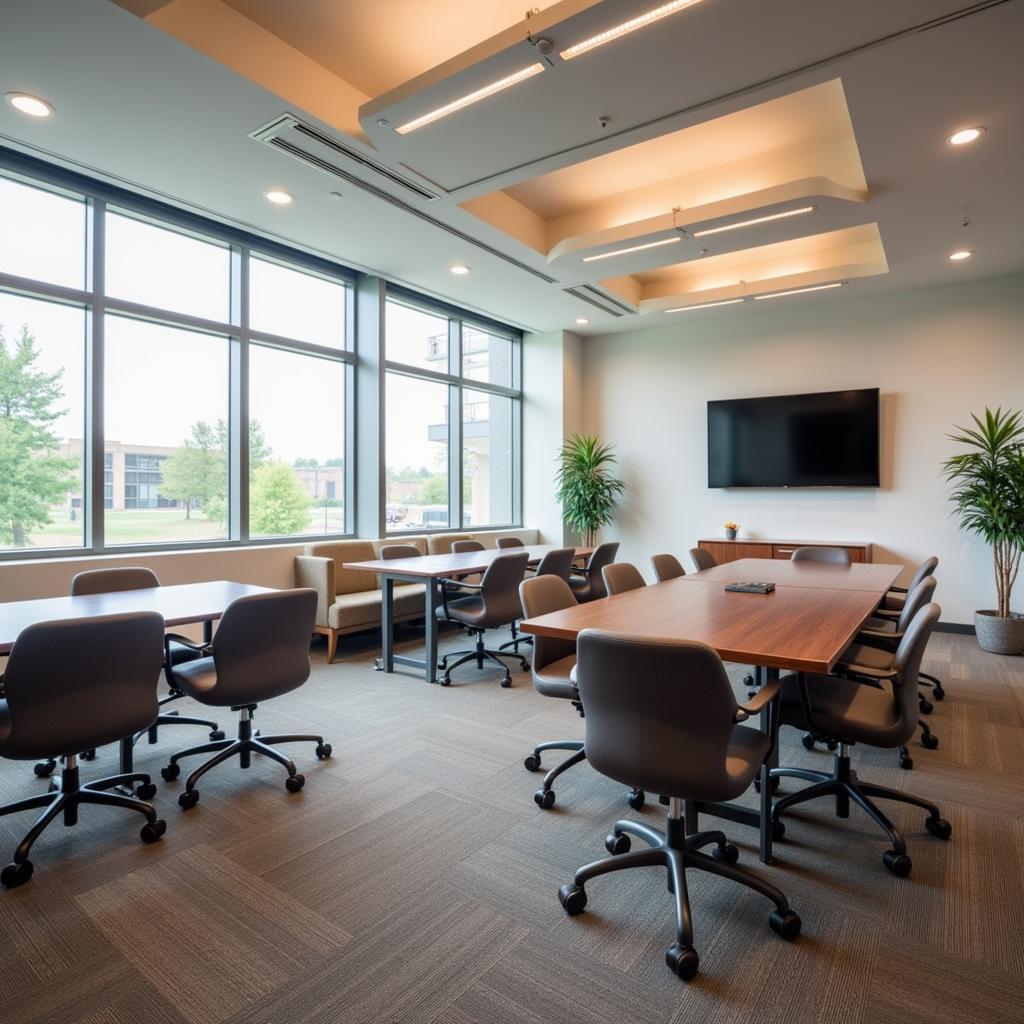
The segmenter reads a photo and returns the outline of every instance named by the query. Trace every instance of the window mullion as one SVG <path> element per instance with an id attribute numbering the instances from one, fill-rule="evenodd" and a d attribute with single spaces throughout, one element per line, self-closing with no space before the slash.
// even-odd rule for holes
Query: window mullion
<path id="1" fill-rule="evenodd" d="M 249 540 L 249 337 L 249 252 L 247 248 L 233 246 L 231 258 L 231 321 L 238 325 L 239 335 L 231 338 L 229 364 L 229 486 L 228 490 L 229 526 L 229 537 L 243 544 Z"/>
<path id="2" fill-rule="evenodd" d="M 85 349 L 85 437 L 83 443 L 83 512 L 86 518 L 85 546 L 95 552 L 103 552 L 105 545 L 105 466 L 104 462 L 105 440 L 104 414 L 105 258 L 105 202 L 93 198 L 88 205 L 88 250 L 86 254 L 87 286 L 91 294 L 87 318 Z"/>

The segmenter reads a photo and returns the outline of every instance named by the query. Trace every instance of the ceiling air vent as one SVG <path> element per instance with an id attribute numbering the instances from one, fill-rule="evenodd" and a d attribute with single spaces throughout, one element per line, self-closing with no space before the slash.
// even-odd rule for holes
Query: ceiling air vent
<path id="1" fill-rule="evenodd" d="M 615 317 L 636 313 L 635 309 L 600 290 L 590 285 L 582 285 L 563 289 L 567 293 L 590 304 Z"/>

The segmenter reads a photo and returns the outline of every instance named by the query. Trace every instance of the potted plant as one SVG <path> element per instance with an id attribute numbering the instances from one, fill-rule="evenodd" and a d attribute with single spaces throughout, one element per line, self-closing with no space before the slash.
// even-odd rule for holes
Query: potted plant
<path id="1" fill-rule="evenodd" d="M 730 521 L 724 524 L 725 534 L 727 540 L 736 540 L 737 532 L 740 524 Z"/>
<path id="2" fill-rule="evenodd" d="M 584 544 L 593 545 L 599 528 L 612 522 L 614 508 L 625 487 L 625 483 L 612 475 L 611 466 L 616 460 L 611 445 L 602 444 L 595 435 L 574 435 L 564 442 L 558 456 L 558 467 L 555 480 L 557 487 L 557 499 L 562 506 L 564 521 L 583 538 Z"/>
<path id="3" fill-rule="evenodd" d="M 974 428 L 957 427 L 958 434 L 949 435 L 952 440 L 967 447 L 967 451 L 948 458 L 943 467 L 947 480 L 955 486 L 951 497 L 962 528 L 983 537 L 993 551 L 997 601 L 997 609 L 975 611 L 975 624 L 979 645 L 987 651 L 1003 654 L 1024 653 L 1024 617 L 1011 611 L 1010 602 L 1024 547 L 1024 424 L 1021 411 L 990 410 L 986 408 L 983 419 L 973 414 Z"/>

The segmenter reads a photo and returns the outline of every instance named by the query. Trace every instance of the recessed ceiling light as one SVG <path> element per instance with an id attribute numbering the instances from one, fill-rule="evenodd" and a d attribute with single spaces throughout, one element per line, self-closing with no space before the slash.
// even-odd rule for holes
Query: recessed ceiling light
<path id="1" fill-rule="evenodd" d="M 656 241 L 623 248 L 582 258 L 582 262 L 592 262 L 647 249 L 678 243 L 681 239 L 678 235 L 673 237 L 663 239 Z"/>
<path id="2" fill-rule="evenodd" d="M 570 60 L 686 8 L 695 5 L 700 0 L 672 0 L 631 19 L 561 51 L 560 55 L 565 60 Z"/>
<path id="3" fill-rule="evenodd" d="M 18 92 L 8 92 L 5 98 L 9 104 L 22 113 L 34 118 L 48 118 L 54 113 L 54 107 L 46 101 L 30 94 Z"/>
<path id="4" fill-rule="evenodd" d="M 949 254 L 948 259 L 957 262 L 965 260 L 969 258 L 974 254 L 973 250 L 968 250 L 964 249 L 955 251 Z"/>
<path id="5" fill-rule="evenodd" d="M 590 323 L 589 319 L 580 317 L 582 318 L 576 318 L 576 325 L 586 325 Z"/>
<path id="6" fill-rule="evenodd" d="M 466 275 L 470 272 L 470 268 L 468 266 L 461 264 L 455 264 L 450 269 L 451 273 L 460 276 Z"/>
<path id="7" fill-rule="evenodd" d="M 399 134 L 404 135 L 476 103 L 544 71 L 544 64 L 536 63 L 508 76 L 399 126 L 394 130 Z"/>
<path id="8" fill-rule="evenodd" d="M 959 130 L 955 132 L 947 138 L 947 142 L 955 146 L 960 146 L 968 144 L 978 139 L 987 130 L 982 126 L 978 126 Z"/>
<path id="9" fill-rule="evenodd" d="M 280 189 L 271 189 L 264 192 L 264 195 L 267 200 L 276 205 L 290 205 L 293 201 L 293 196 L 289 193 Z"/>
<path id="10" fill-rule="evenodd" d="M 687 306 L 670 308 L 665 310 L 666 313 L 674 313 L 724 306 L 743 302 L 744 298 L 734 298 L 736 299 L 718 301 Z"/>
<path id="11" fill-rule="evenodd" d="M 778 220 L 815 211 L 817 207 L 813 205 L 807 206 L 764 216 L 749 219 L 698 231 L 691 232 L 693 238 L 697 238 Z"/>
<path id="12" fill-rule="evenodd" d="M 755 300 L 770 299 L 787 296 L 841 287 L 846 282 L 834 282 L 834 283 L 795 289 L 772 293 L 757 295 L 753 296 Z"/>

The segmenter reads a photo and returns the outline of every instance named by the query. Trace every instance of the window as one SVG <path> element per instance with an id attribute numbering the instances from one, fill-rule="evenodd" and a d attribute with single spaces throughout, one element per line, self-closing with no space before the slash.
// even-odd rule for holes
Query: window
<path id="1" fill-rule="evenodd" d="M 462 458 L 464 501 L 463 522 L 467 526 L 513 523 L 513 433 L 512 429 L 513 399 L 465 389 L 462 393 Z"/>
<path id="2" fill-rule="evenodd" d="M 389 300 L 386 305 L 386 356 L 388 361 L 447 374 L 449 370 L 448 360 L 449 344 L 449 318 L 435 315 Z"/>
<path id="3" fill-rule="evenodd" d="M 250 261 L 250 327 L 255 331 L 306 341 L 329 348 L 342 349 L 346 347 L 346 286 L 339 281 L 332 281 L 254 257 Z"/>
<path id="4" fill-rule="evenodd" d="M 466 324 L 463 329 L 462 340 L 462 375 L 471 380 L 510 387 L 513 383 L 513 344 L 511 339 L 476 328 Z"/>

